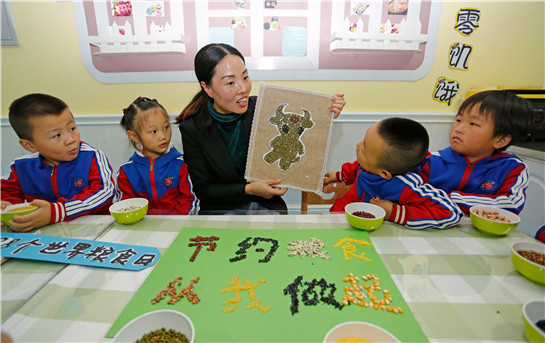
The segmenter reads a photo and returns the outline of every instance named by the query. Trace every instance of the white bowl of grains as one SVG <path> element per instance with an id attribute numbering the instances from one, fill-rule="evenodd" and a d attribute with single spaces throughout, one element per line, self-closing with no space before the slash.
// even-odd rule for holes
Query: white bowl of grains
<path id="1" fill-rule="evenodd" d="M 144 218 L 147 213 L 148 207 L 148 200 L 144 198 L 132 198 L 120 201 L 113 204 L 109 207 L 109 211 L 116 221 L 122 224 L 133 224 L 138 222 Z"/>
<path id="2" fill-rule="evenodd" d="M 154 342 L 166 342 L 193 343 L 195 332 L 193 324 L 189 317 L 179 311 L 171 310 L 158 310 L 146 313 L 137 317 L 128 323 L 117 333 L 113 339 L 113 343 L 130 342 L 139 342 L 143 343 Z"/>
<path id="3" fill-rule="evenodd" d="M 373 324 L 365 322 L 354 321 L 352 322 L 347 322 L 341 323 L 331 329 L 326 335 L 323 340 L 323 343 L 359 343 L 382 342 L 399 343 L 400 341 L 391 333 L 383 328 Z"/>

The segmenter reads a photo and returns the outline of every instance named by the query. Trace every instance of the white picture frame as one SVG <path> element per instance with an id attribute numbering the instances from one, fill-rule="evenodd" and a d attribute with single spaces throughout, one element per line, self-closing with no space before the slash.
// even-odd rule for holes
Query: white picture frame
<path id="1" fill-rule="evenodd" d="M 0 13 L 1 17 L 0 21 L 1 25 L 1 46 L 20 46 L 20 44 L 16 30 L 10 4 L 7 0 L 2 0 L 1 2 Z"/>

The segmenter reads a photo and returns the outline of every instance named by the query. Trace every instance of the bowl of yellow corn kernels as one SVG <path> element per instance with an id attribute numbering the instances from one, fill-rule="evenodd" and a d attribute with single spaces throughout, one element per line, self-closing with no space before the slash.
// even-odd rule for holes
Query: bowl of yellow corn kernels
<path id="1" fill-rule="evenodd" d="M 399 343 L 400 341 L 392 334 L 388 331 L 376 325 L 370 323 L 357 321 L 351 321 L 338 324 L 329 331 L 324 338 L 323 343 L 328 343 L 351 342 L 355 343 L 362 342 L 360 343 L 369 342 L 386 342 Z"/>
<path id="2" fill-rule="evenodd" d="M 28 214 L 37 210 L 39 208 L 28 203 L 22 203 L 20 204 L 10 205 L 5 208 L 1 211 L 1 221 L 7 226 L 9 226 L 9 221 L 16 215 L 20 216 Z"/>

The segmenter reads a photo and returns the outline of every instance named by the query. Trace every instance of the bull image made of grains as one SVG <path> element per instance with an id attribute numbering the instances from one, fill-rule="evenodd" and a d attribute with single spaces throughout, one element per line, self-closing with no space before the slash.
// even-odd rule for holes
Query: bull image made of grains
<path id="1" fill-rule="evenodd" d="M 280 160 L 278 166 L 282 171 L 288 170 L 292 164 L 299 162 L 305 151 L 305 147 L 303 143 L 300 139 L 305 130 L 313 127 L 314 123 L 311 118 L 311 113 L 302 107 L 303 115 L 290 112 L 284 112 L 285 107 L 289 104 L 282 104 L 276 107 L 274 116 L 270 117 L 268 121 L 277 127 L 279 134 L 268 143 L 272 150 L 266 153 L 263 158 L 269 164 L 273 164 L 275 161 Z"/>

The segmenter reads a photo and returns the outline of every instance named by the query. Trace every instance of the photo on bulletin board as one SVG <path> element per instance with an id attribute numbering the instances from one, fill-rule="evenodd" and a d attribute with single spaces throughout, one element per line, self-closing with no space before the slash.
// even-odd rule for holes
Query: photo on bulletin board
<path id="1" fill-rule="evenodd" d="M 407 12 L 409 5 L 409 0 L 389 0 L 388 9 L 388 14 L 403 15 L 407 14 Z"/>
<path id="2" fill-rule="evenodd" d="M 282 179 L 282 183 L 278 186 L 319 193 L 322 189 L 333 118 L 332 112 L 329 108 L 331 101 L 331 95 L 269 85 L 261 83 L 251 132 L 245 176 L 246 180 L 253 181 L 263 179 Z"/>
<path id="3" fill-rule="evenodd" d="M 350 0 L 246 1 L 224 0 L 90 0 L 86 1 L 73 1 L 82 58 L 84 64 L 94 78 L 104 83 L 168 82 L 194 81 L 194 57 L 200 48 L 211 43 L 227 43 L 238 49 L 244 57 L 251 78 L 256 80 L 418 80 L 428 73 L 434 61 L 442 0 L 388 0 L 366 1 Z"/>

